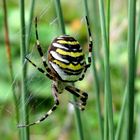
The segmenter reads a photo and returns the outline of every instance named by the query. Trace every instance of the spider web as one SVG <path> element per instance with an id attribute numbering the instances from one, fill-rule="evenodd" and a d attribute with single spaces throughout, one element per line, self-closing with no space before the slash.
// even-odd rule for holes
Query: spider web
<path id="1" fill-rule="evenodd" d="M 51 82 L 48 77 L 46 77 L 41 73 L 34 68 L 31 64 L 28 63 L 29 67 L 28 70 L 29 76 L 28 74 L 27 89 L 31 91 L 30 94 L 30 96 L 26 99 L 26 103 L 29 105 L 32 99 L 34 103 L 29 106 L 31 106 L 31 110 L 29 112 L 30 115 L 32 109 L 32 105 L 35 110 L 40 110 L 40 106 L 48 100 L 50 100 L 51 94 Z M 39 23 L 45 17 L 44 23 L 46 24 L 44 25 L 47 25 L 47 23 L 49 28 L 53 28 L 55 26 L 57 19 L 56 17 L 50 20 L 47 17 L 47 15 L 51 7 L 52 0 L 51 1 L 51 2 L 46 5 L 37 16 L 38 18 L 38 32 L 41 27 Z M 32 27 L 33 32 L 32 34 L 34 37 L 33 46 L 30 47 L 29 52 L 27 55 L 27 57 L 31 60 L 36 63 L 36 65 L 43 69 L 44 69 L 43 65 L 42 64 L 42 60 L 38 53 L 38 52 L 35 45 L 35 40 L 36 42 L 35 36 L 35 32 L 34 28 L 33 29 Z M 47 51 L 46 47 L 49 47 L 43 45 L 41 37 L 39 37 L 39 38 L 43 52 L 44 52 L 45 58 L 47 55 Z M 33 27 L 34 27 L 34 20 L 33 22 Z M 41 29 L 40 32 L 39 34 L 41 34 Z M 46 39 L 47 41 L 47 36 Z M 31 75 L 30 73 L 31 71 Z M 46 30 L 47 32 L 47 29 Z"/>
<path id="2" fill-rule="evenodd" d="M 26 104 L 28 104 L 35 98 L 41 97 L 43 100 L 38 104 L 37 104 L 35 108 L 39 108 L 41 104 L 51 96 L 50 92 L 51 84 L 48 80 L 48 78 L 41 74 L 34 68 L 30 65 L 28 63 L 28 68 L 27 77 L 28 77 L 26 82 L 29 95 L 26 100 Z M 26 60 L 24 62 L 22 66 L 21 65 L 20 58 L 21 57 L 17 56 L 19 58 L 15 61 L 14 59 L 12 62 L 14 74 L 14 79 L 10 85 L 9 88 L 5 88 L 5 92 L 4 93 L 0 91 L 3 101 L 5 102 L 11 99 L 12 97 L 12 86 L 15 85 L 16 94 L 18 99 L 18 101 L 17 105 L 19 106 L 19 110 L 21 110 L 20 106 L 21 90 L 21 85 L 20 80 L 22 72 L 23 67 L 25 66 Z M 33 43 L 29 43 L 29 52 L 27 55 L 30 59 L 34 58 L 33 59 L 36 63 L 38 65 L 43 68 L 41 65 L 41 59 L 37 53 L 38 53 L 35 47 L 35 39 L 34 22 L 34 18 L 32 21 L 32 25 L 31 36 L 33 36 Z M 46 15 L 49 11 L 52 3 L 52 0 L 51 1 L 51 2 L 48 2 L 40 12 L 37 16 L 40 22 L 44 17 L 46 17 L 47 17 Z M 55 16 L 54 18 L 49 21 L 47 20 L 49 19 L 45 18 L 45 19 L 44 23 L 47 24 L 49 23 L 50 28 L 54 28 L 52 27 L 55 26 L 57 20 Z M 19 37 L 21 33 L 20 26 L 19 24 L 18 30 L 13 34 L 12 33 L 12 37 L 13 35 L 15 40 L 19 40 Z M 40 84 L 36 89 L 35 95 L 32 91 L 32 90 L 35 85 L 33 84 L 36 79 L 39 81 L 36 81 L 40 83 L 44 83 L 44 84 Z M 15 116 L 11 110 L 11 109 L 6 108 L 5 111 L 6 112 L 11 116 Z M 46 95 L 42 94 L 45 92 L 41 89 L 44 89 L 44 85 L 47 90 Z M 10 30 L 12 27 L 9 26 L 9 32 L 14 32 Z M 0 108 L 1 112 L 3 111 L 3 107 L 1 106 Z M 12 49 L 14 49 L 14 47 L 12 43 L 11 44 Z M 45 85 L 45 81 L 47 78 L 47 84 Z M 25 29 L 27 29 L 27 26 L 25 26 Z M 46 47 L 42 47 L 44 51 L 44 49 Z M 30 115 L 31 111 L 31 109 L 29 112 Z M 35 59 L 34 57 L 35 54 Z M 45 99 L 44 97 L 45 95 Z M 36 98 L 35 100 L 37 100 Z M 46 56 L 46 53 L 45 54 Z M 5 59 L 6 61 L 6 58 Z"/>
<path id="3" fill-rule="evenodd" d="M 43 99 L 38 101 L 41 101 L 33 104 L 33 106 L 31 103 L 31 106 L 29 110 L 29 115 L 31 114 L 32 110 L 40 110 L 40 108 L 42 105 L 42 104 L 51 99 L 52 103 L 53 102 L 53 98 L 51 95 L 51 81 L 46 77 L 44 77 L 44 75 L 38 72 L 34 67 L 29 64 L 28 63 L 27 76 L 28 77 L 26 82 L 29 96 L 26 99 L 25 105 L 26 104 L 30 104 L 34 99 L 35 103 L 38 98 L 39 98 Z M 26 59 L 21 67 L 21 64 L 19 56 L 18 55 L 18 59 L 16 62 L 13 60 L 14 78 L 14 80 L 10 86 L 10 87 L 6 92 L 4 96 L 5 100 L 9 100 L 9 95 L 12 95 L 11 90 L 12 90 L 12 86 L 15 85 L 16 87 L 16 93 L 18 98 L 18 102 L 17 104 L 19 108 L 19 110 L 21 110 L 20 106 L 21 90 L 20 80 L 23 68 L 27 62 L 26 63 Z M 52 28 L 54 28 L 51 36 L 56 36 L 56 32 L 55 31 L 58 26 L 58 20 L 55 16 L 51 18 L 47 17 L 47 16 L 50 11 L 52 4 L 53 0 L 50 0 L 37 15 L 35 14 L 38 18 L 38 27 L 39 37 L 41 33 L 42 35 L 41 29 L 41 25 L 40 23 L 43 19 L 44 24 L 51 29 Z M 27 57 L 37 64 L 36 65 L 42 68 L 43 68 L 40 56 L 39 55 L 35 46 L 35 40 L 34 21 L 33 19 L 32 24 L 31 35 L 33 39 L 33 41 L 29 43 L 29 52 L 27 53 Z M 14 38 L 15 36 L 16 40 L 19 40 L 20 32 L 21 34 L 20 25 L 19 28 L 14 34 Z M 15 118 L 15 115 L 11 109 L 5 109 L 5 110 L 10 116 L 14 116 Z M 43 50 L 43 52 L 45 52 L 45 56 L 47 56 L 47 49 L 45 50 L 46 46 L 41 45 Z M 84 18 L 81 18 L 81 25 L 84 24 Z M 73 35 L 76 37 L 80 34 L 77 32 Z M 42 41 L 44 39 L 40 38 L 40 43 L 43 44 Z M 44 32 L 48 31 L 47 30 L 47 27 L 46 29 Z M 81 0 L 79 2 L 79 4 L 81 4 Z M 46 34 L 46 40 L 48 39 Z M 48 41 L 51 42 L 51 39 Z M 27 28 L 27 27 L 28 26 L 24 27 Z M 11 46 L 13 46 L 12 43 Z M 34 106 L 35 104 L 35 108 Z"/>

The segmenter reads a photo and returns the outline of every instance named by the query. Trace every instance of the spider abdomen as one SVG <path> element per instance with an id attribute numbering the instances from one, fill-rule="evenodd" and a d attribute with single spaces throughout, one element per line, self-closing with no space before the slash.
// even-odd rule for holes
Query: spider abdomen
<path id="1" fill-rule="evenodd" d="M 79 42 L 72 37 L 67 35 L 62 35 L 64 36 L 57 37 L 52 43 L 48 51 L 48 62 L 51 68 L 56 74 L 60 80 L 65 81 L 71 82 L 79 80 L 79 79 L 83 72 L 85 67 L 85 61 L 84 54 L 80 45 Z"/>

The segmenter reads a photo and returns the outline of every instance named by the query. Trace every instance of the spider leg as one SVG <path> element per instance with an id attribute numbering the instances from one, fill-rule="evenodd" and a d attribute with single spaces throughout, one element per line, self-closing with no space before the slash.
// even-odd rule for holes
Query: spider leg
<path id="1" fill-rule="evenodd" d="M 85 108 L 86 102 L 88 98 L 88 94 L 87 93 L 80 90 L 79 89 L 74 87 L 75 86 L 66 86 L 65 89 L 74 95 L 79 98 L 80 102 L 76 103 L 76 105 L 78 105 L 81 111 L 82 109 L 82 112 Z"/>
<path id="2" fill-rule="evenodd" d="M 83 80 L 86 72 L 87 70 L 90 66 L 90 64 L 86 64 L 85 67 L 84 71 L 83 72 L 83 73 L 79 79 L 79 81 Z"/>
<path id="3" fill-rule="evenodd" d="M 35 26 L 36 40 L 36 46 L 40 56 L 41 56 L 43 65 L 44 65 L 45 69 L 49 72 L 49 70 L 48 66 L 46 62 L 46 58 L 45 58 L 40 44 L 39 39 L 37 25 L 37 17 L 35 17 Z"/>
<path id="4" fill-rule="evenodd" d="M 79 79 L 79 80 L 83 80 L 84 76 L 84 75 L 89 67 L 90 67 L 91 63 L 92 52 L 93 44 L 93 40 L 92 39 L 90 27 L 88 17 L 86 16 L 87 29 L 88 29 L 89 43 L 88 48 L 89 52 L 88 57 L 88 64 L 85 65 L 84 73 L 82 75 Z"/>
<path id="5" fill-rule="evenodd" d="M 48 115 L 49 117 L 52 113 L 53 112 L 54 112 L 59 104 L 58 94 L 58 90 L 56 86 L 54 85 L 56 84 L 52 84 L 52 94 L 54 98 L 54 102 L 55 102 L 51 109 L 43 116 L 41 118 L 35 122 L 28 124 L 22 125 L 18 125 L 19 128 L 24 127 L 29 127 L 33 125 L 39 124 L 40 123 L 46 119 L 48 118 Z"/>
<path id="6" fill-rule="evenodd" d="M 89 39 L 89 43 L 88 47 L 89 51 L 88 60 L 88 65 L 87 63 L 88 67 L 87 65 L 88 68 L 91 64 L 92 51 L 93 43 L 91 32 L 88 18 L 86 15 L 86 20 L 88 32 Z"/>
<path id="7" fill-rule="evenodd" d="M 37 66 L 35 63 L 31 61 L 30 59 L 27 58 L 27 57 L 25 57 L 40 72 L 43 73 L 45 76 L 49 77 L 50 79 L 55 79 L 55 77 L 54 76 L 50 74 L 51 70 L 48 71 L 47 72 L 42 69 L 43 69 Z M 49 72 L 49 73 L 48 72 Z"/>

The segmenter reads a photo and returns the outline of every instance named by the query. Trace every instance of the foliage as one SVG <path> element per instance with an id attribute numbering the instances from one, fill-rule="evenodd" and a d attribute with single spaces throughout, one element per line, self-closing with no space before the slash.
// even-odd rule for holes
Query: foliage
<path id="1" fill-rule="evenodd" d="M 6 54 L 4 36 L 4 25 L 3 21 L 4 17 L 3 9 L 0 8 L 0 75 L 0 124 L 1 122 L 0 131 L 0 136 L 3 136 L 3 140 L 19 140 L 15 109 L 13 101 L 12 89 L 12 85 L 15 84 L 15 90 L 18 101 L 17 106 L 20 110 L 21 81 L 20 77 L 23 66 L 20 61 L 20 32 L 21 34 L 20 24 L 19 3 L 18 1 L 8 0 L 7 5 L 9 34 L 10 38 L 14 80 L 10 83 L 10 74 L 8 66 L 8 60 Z M 118 6 L 118 1 L 112 0 L 110 10 L 110 46 L 109 50 L 110 70 L 110 79 L 111 83 L 114 126 L 114 133 L 116 131 L 120 117 L 120 112 L 124 96 L 124 92 L 128 74 L 128 59 L 127 36 L 128 28 L 127 6 L 126 1 L 119 1 L 120 3 Z M 36 126 L 30 127 L 30 135 L 31 139 L 36 140 L 40 139 L 43 140 L 48 139 L 53 140 L 57 139 L 64 140 L 72 139 L 76 140 L 78 136 L 75 123 L 73 107 L 67 103 L 74 98 L 65 91 L 60 97 L 60 105 L 57 111 L 53 114 L 44 122 Z M 29 105 L 29 119 L 31 123 L 36 120 L 50 108 L 53 103 L 53 99 L 51 95 L 51 84 L 50 80 L 39 73 L 30 65 L 27 65 L 27 80 L 26 82 L 29 95 L 24 102 Z M 77 87 L 88 92 L 89 96 L 88 103 L 85 111 L 81 113 L 81 117 L 83 126 L 85 139 L 92 140 L 99 140 L 101 137 L 97 107 L 96 87 L 95 89 L 96 82 L 93 76 L 93 71 L 89 69 L 83 81 L 75 83 Z M 45 0 L 43 1 L 35 1 L 34 18 L 36 15 L 39 19 L 38 23 L 39 37 L 43 50 L 47 57 L 47 49 L 53 39 L 60 34 L 54 0 Z M 103 64 L 104 58 L 104 51 L 102 47 L 101 34 L 101 28 L 99 22 L 99 13 L 97 0 L 88 0 L 88 7 L 89 17 L 94 43 L 94 56 L 93 60 L 96 66 L 100 89 L 100 95 L 101 115 L 104 116 L 104 68 Z M 84 17 L 84 9 L 82 0 L 73 1 L 61 0 L 61 4 L 67 33 L 70 34 L 80 41 L 86 55 L 87 53 L 87 35 Z M 135 115 L 134 119 L 135 125 L 134 136 L 135 140 L 139 139 L 140 122 L 139 118 L 140 114 L 139 107 L 140 109 L 140 86 L 139 67 L 140 59 L 138 54 L 135 84 Z M 35 46 L 35 41 L 34 20 L 31 20 L 32 25 L 27 56 L 31 58 L 37 64 L 41 67 L 41 61 Z M 28 27 L 28 22 L 30 11 L 30 1 L 25 0 L 25 15 L 26 27 Z M 124 140 L 126 128 L 125 122 L 128 117 L 124 117 L 123 125 L 120 139 Z M 136 17 L 139 17 L 140 9 L 137 5 L 137 10 Z M 136 29 L 139 29 L 138 18 L 136 18 Z M 0 7 L 3 7 L 2 1 L 0 1 Z M 105 3 L 105 12 L 107 9 L 107 4 Z M 140 33 L 137 31 L 136 35 Z"/>

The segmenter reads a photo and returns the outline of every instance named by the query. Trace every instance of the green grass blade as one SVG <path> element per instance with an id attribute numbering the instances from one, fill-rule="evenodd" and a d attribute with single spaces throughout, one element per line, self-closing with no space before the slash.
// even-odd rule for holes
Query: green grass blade
<path id="1" fill-rule="evenodd" d="M 87 0 L 84 0 L 84 8 L 85 14 L 89 19 L 89 13 L 88 8 L 88 4 Z"/>
<path id="2" fill-rule="evenodd" d="M 28 49 L 30 41 L 31 30 L 33 18 L 34 9 L 35 5 L 35 0 L 31 0 L 30 9 L 29 15 L 30 13 L 29 17 L 29 21 L 27 29 L 27 33 L 26 37 L 27 35 L 26 40 L 26 44 L 27 52 L 28 54 Z"/>
<path id="3" fill-rule="evenodd" d="M 138 20 L 137 18 L 138 23 L 137 24 L 136 37 L 135 50 L 135 59 L 136 57 L 135 64 L 135 75 L 136 73 L 138 61 L 139 48 L 140 36 L 140 11 L 139 9 L 138 16 Z M 137 1 L 138 4 L 140 4 L 140 1 Z"/>
<path id="4" fill-rule="evenodd" d="M 75 112 L 77 125 L 77 130 L 79 135 L 79 139 L 82 140 L 84 140 L 83 125 L 82 124 L 81 116 L 79 108 L 75 107 Z M 73 96 L 74 100 L 75 103 L 76 101 L 76 100 L 75 96 Z"/>
<path id="5" fill-rule="evenodd" d="M 128 136 L 127 134 L 127 140 L 131 140 L 133 139 L 134 119 L 134 92 L 135 94 L 134 88 L 135 72 L 135 25 L 136 9 L 136 0 L 128 0 L 128 66 L 129 64 L 128 69 L 128 124 L 127 122 L 128 126 L 127 132 Z"/>
<path id="6" fill-rule="evenodd" d="M 117 127 L 115 136 L 115 140 L 120 140 L 122 127 L 124 126 L 122 126 L 123 124 L 123 120 L 125 113 L 125 111 L 127 103 L 127 85 L 126 85 L 123 99 L 122 104 L 121 111 L 120 112 L 120 116 Z"/>
<path id="7" fill-rule="evenodd" d="M 12 83 L 12 87 L 13 99 L 15 106 L 16 118 L 17 124 L 19 121 L 19 114 L 18 107 L 17 102 L 18 104 L 17 100 L 15 88 L 15 82 L 13 82 L 14 80 L 14 75 L 12 61 L 11 50 L 11 46 L 9 36 L 9 31 L 7 17 L 8 16 L 7 13 L 7 7 L 6 0 L 3 0 L 3 4 L 4 16 L 4 23 L 5 37 L 5 43 L 6 51 L 8 62 L 9 69 L 10 75 L 10 82 Z"/>
<path id="8" fill-rule="evenodd" d="M 62 34 L 66 34 L 64 22 L 62 11 L 60 0 L 54 0 L 55 2 L 56 12 L 59 24 L 61 31 Z"/>
<path id="9" fill-rule="evenodd" d="M 104 126 L 104 135 L 105 133 L 104 137 L 105 135 L 104 139 L 108 140 L 108 139 L 112 140 L 112 136 L 110 134 L 108 129 L 112 129 L 108 127 L 110 127 L 111 126 L 107 123 L 110 123 L 109 120 L 108 112 L 109 114 L 108 110 L 107 101 L 108 103 L 108 99 L 105 95 L 105 117 L 104 121 L 105 119 Z M 106 10 L 107 8 L 106 14 L 107 12 L 106 17 L 106 28 L 107 42 L 108 46 L 107 44 L 108 48 L 108 52 L 109 54 L 110 44 L 110 0 L 107 0 L 106 5 L 107 3 Z M 107 90 L 106 92 L 108 92 Z"/>
<path id="10" fill-rule="evenodd" d="M 64 22 L 62 11 L 61 6 L 60 0 L 53 0 L 55 1 L 55 5 L 58 19 L 59 23 L 59 24 L 61 31 L 62 34 L 66 34 Z M 84 140 L 84 135 L 83 137 L 84 132 L 83 134 L 83 128 L 82 124 L 81 117 L 79 109 L 78 110 L 75 106 L 75 110 L 77 125 L 78 132 L 80 139 L 80 140 Z M 75 97 L 73 97 L 74 99 L 75 102 Z"/>
<path id="11" fill-rule="evenodd" d="M 128 91 L 128 84 L 125 89 L 125 91 L 122 104 L 120 115 L 120 117 L 116 131 L 115 140 L 119 140 L 120 139 L 120 135 L 122 126 L 123 119 L 125 114 L 126 104 L 127 106 L 127 101 L 128 97 L 127 99 Z M 136 75 L 137 63 L 138 56 L 138 52 L 139 46 L 138 48 L 139 45 L 138 44 L 140 37 L 140 23 L 139 25 L 140 22 L 138 18 L 138 24 L 137 37 L 136 35 L 137 39 L 136 37 L 135 50 L 135 73 Z M 140 12 L 139 13 L 140 15 Z"/>
<path id="12" fill-rule="evenodd" d="M 114 138 L 114 129 L 113 118 L 112 103 L 111 85 L 110 84 L 110 73 L 109 58 L 109 47 L 107 38 L 105 18 L 104 9 L 103 0 L 99 0 L 99 11 L 100 15 L 101 29 L 102 37 L 104 52 L 105 53 L 104 60 L 105 77 L 105 94 L 106 98 L 105 98 L 106 100 L 105 101 L 107 105 L 108 118 L 109 128 L 109 135 L 111 140 L 115 139 Z"/>
<path id="13" fill-rule="evenodd" d="M 23 124 L 27 124 L 28 122 L 27 107 L 26 101 L 27 93 L 26 77 L 26 64 L 24 64 L 26 53 L 26 41 L 25 34 L 26 36 L 25 19 L 24 4 L 24 0 L 20 0 L 19 2 L 20 8 L 20 16 L 21 32 L 21 42 L 20 46 L 21 56 L 21 65 L 23 66 L 21 80 L 21 84 L 22 88 L 20 102 L 20 120 L 19 122 Z M 29 140 L 29 128 L 27 127 L 25 127 L 20 129 L 20 140 Z"/>
<path id="14" fill-rule="evenodd" d="M 108 119 L 108 107 L 107 103 L 108 99 L 107 101 L 107 96 L 103 97 L 105 98 L 104 101 L 104 140 L 108 140 L 109 138 L 109 127 L 108 122 L 109 124 Z"/>
<path id="15" fill-rule="evenodd" d="M 106 23 L 106 29 L 107 35 L 108 47 L 110 46 L 110 0 L 107 0 L 107 10 Z"/>
<path id="16" fill-rule="evenodd" d="M 95 64 L 95 60 L 97 59 L 94 59 L 94 61 L 92 61 L 93 71 L 93 73 L 95 81 L 95 86 L 94 84 L 95 87 L 96 101 L 97 110 L 99 122 L 100 131 L 101 135 L 101 140 L 103 139 L 103 122 L 101 112 L 100 98 L 100 94 L 99 81 L 96 68 Z M 84 0 L 84 4 L 85 14 L 88 18 L 89 19 L 88 5 L 87 0 Z M 92 50 L 92 58 L 96 58 L 95 57 L 94 50 L 93 52 Z"/>

